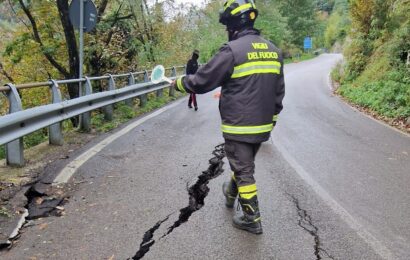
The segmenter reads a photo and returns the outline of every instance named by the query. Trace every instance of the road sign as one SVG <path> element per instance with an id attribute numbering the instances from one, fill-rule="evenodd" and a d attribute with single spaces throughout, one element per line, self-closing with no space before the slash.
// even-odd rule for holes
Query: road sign
<path id="1" fill-rule="evenodd" d="M 91 0 L 73 0 L 71 3 L 69 10 L 69 14 L 71 22 L 76 29 L 80 29 L 80 18 L 81 10 L 80 1 L 83 1 L 84 18 L 83 23 L 83 27 L 85 32 L 90 32 L 95 28 L 97 21 L 97 10 L 94 4 Z"/>
<path id="2" fill-rule="evenodd" d="M 157 65 L 152 71 L 151 77 L 151 81 L 155 84 L 165 81 L 169 82 L 167 83 L 172 83 L 172 80 L 171 80 L 165 76 L 165 68 L 161 65 Z"/>
<path id="3" fill-rule="evenodd" d="M 307 49 L 312 49 L 312 38 L 310 37 L 306 37 L 304 40 L 304 47 L 305 51 Z"/>

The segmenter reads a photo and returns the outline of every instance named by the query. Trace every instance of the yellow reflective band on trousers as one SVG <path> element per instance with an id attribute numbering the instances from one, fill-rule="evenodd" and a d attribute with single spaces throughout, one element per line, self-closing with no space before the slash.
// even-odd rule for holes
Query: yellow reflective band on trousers
<path id="1" fill-rule="evenodd" d="M 257 126 L 231 126 L 222 124 L 221 129 L 223 133 L 232 134 L 258 134 L 270 132 L 273 130 L 273 123 L 270 124 Z"/>
<path id="2" fill-rule="evenodd" d="M 253 197 L 257 195 L 257 189 L 256 184 L 254 184 L 250 185 L 242 186 L 238 187 L 239 194 L 241 198 L 247 199 L 251 199 Z"/>
<path id="3" fill-rule="evenodd" d="M 280 115 L 274 115 L 273 117 L 273 121 L 276 122 L 278 120 L 279 116 Z"/>
<path id="4" fill-rule="evenodd" d="M 252 6 L 252 4 L 251 3 L 247 3 L 247 4 L 242 5 L 238 7 L 231 11 L 231 14 L 234 15 L 245 9 L 251 8 Z"/>
<path id="5" fill-rule="evenodd" d="M 255 62 L 250 62 L 234 67 L 234 71 L 231 77 L 232 78 L 238 78 L 255 74 L 266 74 L 264 73 L 280 74 L 280 70 L 281 66 L 280 62 L 274 61 L 257 61 Z"/>
<path id="6" fill-rule="evenodd" d="M 182 81 L 182 77 L 181 77 L 177 79 L 177 87 L 182 93 L 186 93 L 185 88 L 183 86 Z"/>

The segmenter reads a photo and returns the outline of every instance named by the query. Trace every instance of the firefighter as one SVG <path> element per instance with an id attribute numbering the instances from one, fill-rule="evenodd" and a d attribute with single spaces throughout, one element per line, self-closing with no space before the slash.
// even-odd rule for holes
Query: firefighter
<path id="1" fill-rule="evenodd" d="M 187 63 L 186 70 L 186 74 L 189 75 L 194 74 L 197 72 L 198 68 L 198 64 L 199 52 L 198 50 L 194 50 L 192 57 Z M 197 101 L 195 93 L 190 93 L 190 95 L 188 103 L 188 107 L 191 108 L 192 108 L 192 102 L 194 105 L 195 111 L 199 110 L 198 109 Z"/>
<path id="2" fill-rule="evenodd" d="M 181 92 L 202 94 L 213 90 L 218 86 L 222 86 L 219 107 L 222 120 L 221 128 L 225 142 L 225 151 L 233 174 L 229 181 L 223 184 L 223 190 L 228 208 L 232 208 L 237 197 L 244 214 L 233 216 L 233 226 L 257 234 L 263 233 L 257 193 L 257 188 L 254 176 L 255 164 L 255 157 L 262 143 L 268 140 L 282 109 L 282 103 L 285 93 L 282 52 L 273 44 L 260 36 L 260 32 L 254 28 L 254 23 L 258 15 L 258 11 L 253 0 L 229 0 L 224 5 L 220 13 L 219 22 L 226 26 L 229 40 L 207 64 L 203 66 L 193 75 L 188 75 L 178 78 L 174 83 L 174 87 Z"/>

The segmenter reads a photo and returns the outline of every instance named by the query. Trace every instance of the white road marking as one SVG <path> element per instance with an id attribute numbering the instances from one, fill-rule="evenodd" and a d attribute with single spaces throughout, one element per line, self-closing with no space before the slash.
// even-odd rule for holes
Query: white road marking
<path id="1" fill-rule="evenodd" d="M 53 185 L 63 184 L 68 182 L 78 169 L 80 167 L 92 157 L 114 141 L 120 137 L 126 134 L 132 130 L 146 121 L 157 116 L 166 111 L 176 106 L 185 101 L 185 98 L 182 99 L 164 107 L 140 119 L 129 125 L 123 129 L 109 136 L 105 139 L 100 142 L 84 152 L 75 159 L 65 166 L 62 170 L 53 181 Z"/>
<path id="2" fill-rule="evenodd" d="M 312 188 L 323 200 L 336 214 L 340 216 L 342 220 L 346 222 L 371 248 L 381 257 L 388 260 L 393 259 L 397 259 L 391 251 L 381 242 L 376 238 L 369 232 L 357 221 L 353 218 L 354 217 L 334 199 L 333 199 L 329 193 L 325 190 L 313 179 L 309 173 L 305 171 L 301 165 L 291 156 L 285 148 L 276 141 L 275 142 L 271 141 L 277 148 L 284 158 L 305 182 L 312 187 Z"/>
<path id="3" fill-rule="evenodd" d="M 9 237 L 9 239 L 13 239 L 18 235 L 21 228 L 25 222 L 26 218 L 29 214 L 28 210 L 26 209 L 24 209 L 24 213 L 21 216 L 16 226 L 12 232 Z M 9 241 L 8 241 L 8 242 L 12 243 Z"/>

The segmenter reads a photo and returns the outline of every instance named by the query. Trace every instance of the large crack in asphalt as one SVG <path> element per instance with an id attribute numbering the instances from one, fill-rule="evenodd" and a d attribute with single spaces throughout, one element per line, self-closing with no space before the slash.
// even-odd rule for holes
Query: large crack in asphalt
<path id="1" fill-rule="evenodd" d="M 164 238 L 172 232 L 176 228 L 188 221 L 188 220 L 192 214 L 200 209 L 205 205 L 204 201 L 209 192 L 209 186 L 208 188 L 209 181 L 219 176 L 224 172 L 223 167 L 224 163 L 223 160 L 225 156 L 224 144 L 219 144 L 212 153 L 215 156 L 209 160 L 209 166 L 207 170 L 202 172 L 196 183 L 188 188 L 189 200 L 188 206 L 179 210 L 180 214 L 177 220 L 168 229 L 168 230 L 160 239 Z M 169 216 L 164 219 L 157 222 L 154 226 L 144 233 L 143 241 L 140 243 L 140 247 L 136 254 L 131 259 L 136 260 L 143 258 L 148 251 L 149 253 L 150 247 L 157 241 L 153 239 L 154 233 L 164 222 L 168 220 Z"/>
<path id="2" fill-rule="evenodd" d="M 163 223 L 168 220 L 169 216 L 166 217 L 166 218 L 162 220 L 157 222 L 154 226 L 144 233 L 143 240 L 140 244 L 140 248 L 132 259 L 140 259 L 144 257 L 146 253 L 150 250 L 150 248 L 155 242 L 155 240 L 153 238 L 154 233 L 161 225 Z"/>
<path id="3" fill-rule="evenodd" d="M 317 226 L 315 226 L 312 220 L 310 215 L 307 212 L 307 211 L 301 208 L 299 201 L 295 196 L 288 194 L 292 199 L 292 200 L 296 207 L 299 218 L 298 223 L 298 225 L 311 235 L 314 239 L 314 253 L 316 257 L 316 260 L 321 260 L 322 258 L 322 253 L 326 255 L 329 259 L 333 259 L 335 258 L 326 251 L 326 250 L 321 247 L 321 241 L 318 232 L 319 230 Z"/>

